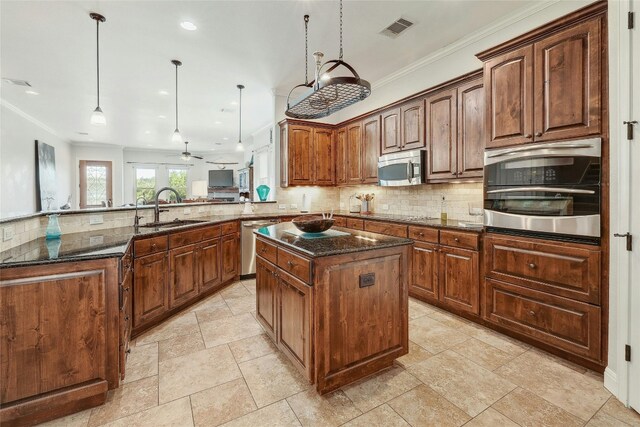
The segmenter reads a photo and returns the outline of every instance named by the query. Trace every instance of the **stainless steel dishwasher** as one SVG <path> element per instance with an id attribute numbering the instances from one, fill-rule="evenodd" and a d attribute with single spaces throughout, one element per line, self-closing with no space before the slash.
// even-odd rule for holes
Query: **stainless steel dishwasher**
<path id="1" fill-rule="evenodd" d="M 242 253 L 241 264 L 241 278 L 255 276 L 256 268 L 255 258 L 256 254 L 255 235 L 253 234 L 253 230 L 275 224 L 280 222 L 279 218 L 278 219 L 266 220 L 244 221 L 241 224 L 241 249 Z"/>

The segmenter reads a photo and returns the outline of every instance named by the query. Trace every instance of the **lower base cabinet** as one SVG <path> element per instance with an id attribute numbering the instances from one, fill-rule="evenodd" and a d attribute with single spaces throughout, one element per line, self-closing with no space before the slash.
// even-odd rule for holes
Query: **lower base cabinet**
<path id="1" fill-rule="evenodd" d="M 222 264 L 222 281 L 225 282 L 237 276 L 239 272 L 239 239 L 237 233 L 223 236 L 221 240 Z"/>
<path id="2" fill-rule="evenodd" d="M 267 334 L 276 342 L 276 313 L 277 295 L 276 291 L 278 286 L 277 275 L 277 267 L 257 257 L 256 262 L 256 316 L 263 326 Z"/>
<path id="3" fill-rule="evenodd" d="M 200 247 L 199 258 L 199 267 L 200 279 L 199 286 L 200 292 L 207 291 L 222 285 L 221 262 L 220 239 L 212 239 L 202 242 Z"/>
<path id="4" fill-rule="evenodd" d="M 409 292 L 413 295 L 426 300 L 436 301 L 439 299 L 438 280 L 438 245 L 425 243 L 415 242 L 412 251 L 412 274 L 410 280 Z"/>
<path id="5" fill-rule="evenodd" d="M 168 284 L 168 254 L 165 252 L 158 253 L 134 259 L 133 303 L 133 323 L 134 329 L 139 328 L 148 324 L 165 314 L 169 307 Z"/>
<path id="6" fill-rule="evenodd" d="M 170 271 L 169 290 L 169 308 L 175 308 L 189 301 L 198 295 L 200 288 L 199 282 L 200 278 L 200 260 L 199 255 L 200 249 L 199 245 L 193 244 L 169 250 L 169 267 Z"/>

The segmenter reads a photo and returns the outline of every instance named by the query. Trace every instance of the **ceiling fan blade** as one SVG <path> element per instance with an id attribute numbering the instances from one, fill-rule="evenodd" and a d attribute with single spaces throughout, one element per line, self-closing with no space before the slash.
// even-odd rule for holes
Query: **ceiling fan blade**
<path id="1" fill-rule="evenodd" d="M 190 157 L 202 160 L 203 158 L 203 157 L 195 155 L 193 155 Z"/>
<path id="2" fill-rule="evenodd" d="M 220 162 L 206 161 L 206 163 L 214 164 L 219 165 L 236 165 L 239 163 L 237 162 Z"/>

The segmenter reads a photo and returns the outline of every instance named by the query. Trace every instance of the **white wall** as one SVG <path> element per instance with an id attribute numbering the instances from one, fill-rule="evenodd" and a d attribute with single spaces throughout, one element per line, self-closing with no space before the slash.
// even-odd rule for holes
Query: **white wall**
<path id="1" fill-rule="evenodd" d="M 36 212 L 35 139 L 44 142 L 55 148 L 57 197 L 52 206 L 58 207 L 65 204 L 72 188 L 72 174 L 71 148 L 68 142 L 60 138 L 45 126 L 8 103 L 3 101 L 0 110 L 0 218 L 7 218 Z"/>
<path id="2" fill-rule="evenodd" d="M 123 147 L 119 146 L 101 144 L 85 145 L 80 145 L 74 144 L 72 147 L 72 153 L 75 167 L 73 176 L 74 178 L 73 185 L 75 196 L 73 207 L 79 209 L 79 164 L 80 160 L 112 161 L 112 194 L 113 206 L 119 206 L 123 204 Z"/>

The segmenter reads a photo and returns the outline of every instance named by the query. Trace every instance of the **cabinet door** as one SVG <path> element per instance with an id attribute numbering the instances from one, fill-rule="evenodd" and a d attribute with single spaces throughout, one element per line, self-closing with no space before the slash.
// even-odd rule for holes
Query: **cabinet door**
<path id="1" fill-rule="evenodd" d="M 425 147 L 424 130 L 424 100 L 422 99 L 416 101 L 412 101 L 400 107 L 401 117 L 401 130 L 402 150 L 411 150 Z"/>
<path id="2" fill-rule="evenodd" d="M 314 171 L 314 185 L 333 185 L 335 182 L 335 153 L 333 141 L 333 132 L 331 129 L 317 128 L 313 132 L 314 156 L 313 162 L 315 166 Z"/>
<path id="3" fill-rule="evenodd" d="M 381 134 L 381 149 L 380 151 L 382 155 L 400 151 L 401 149 L 400 120 L 400 108 L 395 108 L 390 110 L 383 112 L 381 116 L 381 125 L 382 129 Z"/>
<path id="4" fill-rule="evenodd" d="M 132 305 L 131 296 L 133 277 L 132 268 L 127 268 L 121 285 L 122 299 L 122 304 L 120 308 L 120 339 L 119 364 L 120 380 L 124 380 L 125 376 L 125 370 L 131 335 L 132 315 Z"/>
<path id="5" fill-rule="evenodd" d="M 338 185 L 347 183 L 347 133 L 346 128 L 339 128 L 336 133 L 336 150 L 335 167 L 336 181 Z"/>
<path id="6" fill-rule="evenodd" d="M 457 138 L 456 113 L 457 89 L 451 89 L 434 94 L 426 99 L 427 135 L 428 156 L 427 179 L 450 179 L 455 178 L 457 171 Z"/>
<path id="7" fill-rule="evenodd" d="M 135 259 L 134 264 L 134 287 L 133 296 L 134 328 L 139 327 L 153 320 L 167 311 L 169 303 L 168 290 L 168 256 L 166 252 L 163 252 Z"/>
<path id="8" fill-rule="evenodd" d="M 441 246 L 440 250 L 439 281 L 440 301 L 453 308 L 469 312 L 475 314 L 479 314 L 479 252 L 461 249 Z"/>
<path id="9" fill-rule="evenodd" d="M 309 185 L 313 184 L 314 157 L 313 142 L 313 131 L 311 127 L 307 126 L 289 125 L 288 146 L 289 156 L 288 160 L 289 170 L 289 185 Z"/>
<path id="10" fill-rule="evenodd" d="M 483 160 L 485 140 L 485 97 L 483 83 L 482 79 L 478 79 L 462 85 L 458 89 L 458 100 L 457 107 L 458 117 L 457 132 L 458 136 L 457 157 L 457 178 L 483 177 L 484 160 Z"/>
<path id="11" fill-rule="evenodd" d="M 357 123 L 347 126 L 347 183 L 354 183 L 358 184 L 362 182 L 362 126 L 361 121 Z"/>
<path id="12" fill-rule="evenodd" d="M 430 300 L 438 300 L 438 246 L 436 245 L 415 242 L 412 252 L 413 256 L 412 269 L 412 274 L 409 288 L 409 292 L 414 296 Z"/>
<path id="13" fill-rule="evenodd" d="M 170 276 L 169 287 L 169 308 L 173 308 L 181 305 L 188 301 L 197 295 L 199 290 L 199 279 L 198 246 L 194 244 L 170 250 L 169 255 Z"/>
<path id="14" fill-rule="evenodd" d="M 375 117 L 363 120 L 363 134 L 362 157 L 362 178 L 364 183 L 377 183 L 378 181 L 377 167 L 379 155 L 378 152 L 380 145 L 380 117 L 376 115 Z"/>
<path id="15" fill-rule="evenodd" d="M 484 66 L 484 85 L 486 92 L 486 126 L 487 136 L 486 148 L 492 148 L 533 142 L 532 128 L 533 112 L 533 46 L 526 46 L 494 58 L 486 62 Z"/>
<path id="16" fill-rule="evenodd" d="M 283 124 L 280 128 L 280 185 L 283 189 L 289 186 L 289 161 L 288 138 L 288 126 Z"/>
<path id="17" fill-rule="evenodd" d="M 535 63 L 535 76 L 534 89 L 536 94 L 534 118 L 535 140 L 542 141 L 572 138 L 601 133 L 601 18 L 596 18 L 546 38 L 534 45 Z"/>
<path id="18" fill-rule="evenodd" d="M 214 288 L 222 282 L 221 267 L 221 262 L 220 239 L 213 239 L 203 242 L 201 245 L 199 261 L 200 273 L 200 292 L 202 292 Z"/>
<path id="19" fill-rule="evenodd" d="M 278 305 L 277 318 L 278 330 L 277 339 L 278 345 L 299 369 L 307 374 L 307 378 L 312 378 L 311 349 L 312 291 L 311 287 L 278 269 Z"/>
<path id="20" fill-rule="evenodd" d="M 262 325 L 269 336 L 275 341 L 276 339 L 276 297 L 278 285 L 276 275 L 277 268 L 271 264 L 265 261 L 261 258 L 256 258 L 256 318 Z"/>
<path id="21" fill-rule="evenodd" d="M 222 280 L 224 283 L 238 275 L 238 271 L 239 249 L 238 238 L 236 234 L 222 236 L 221 242 L 222 248 L 221 247 L 222 257 Z"/>

